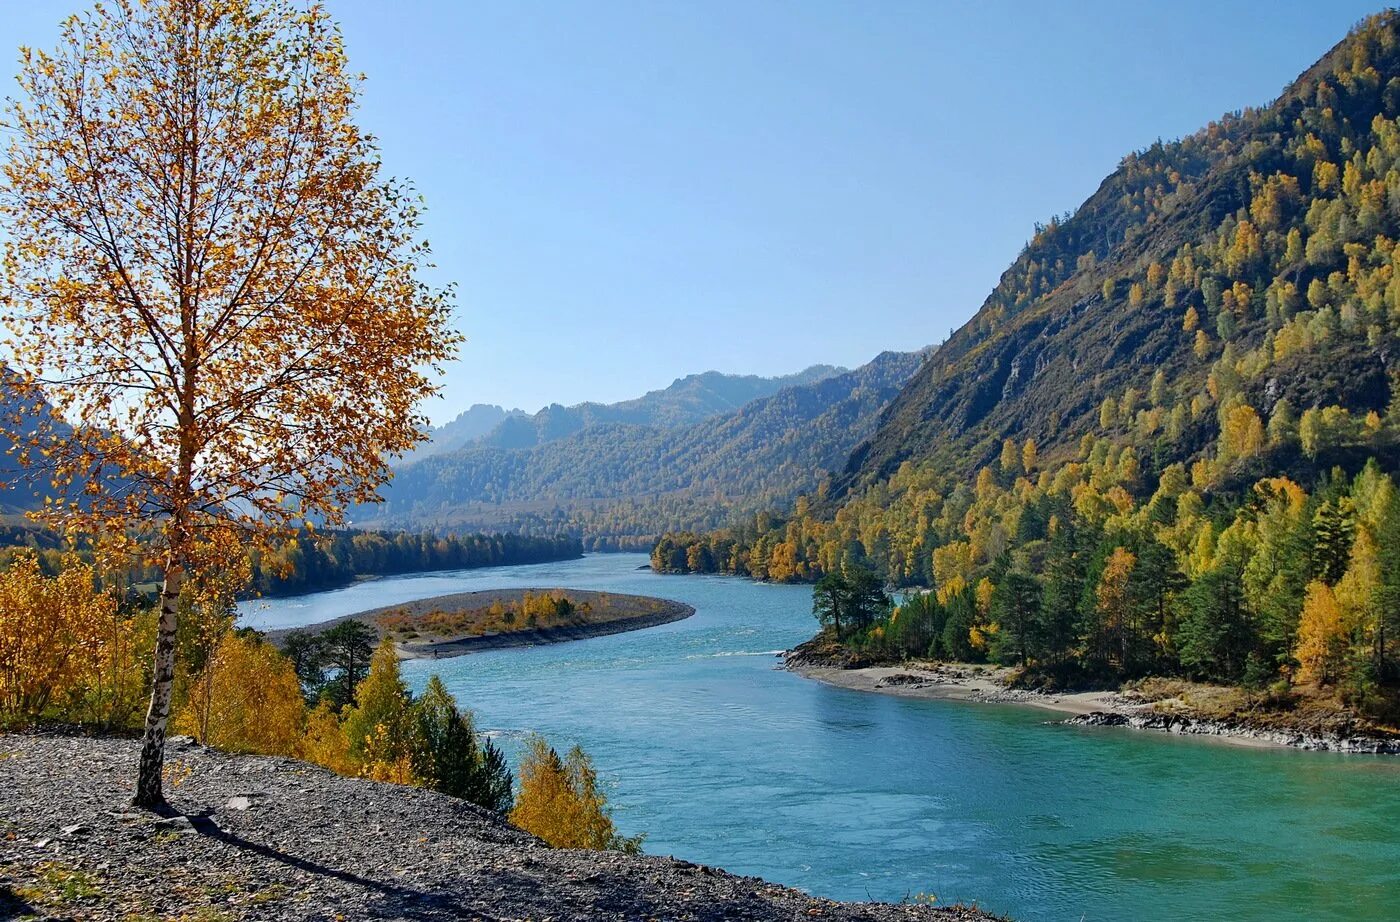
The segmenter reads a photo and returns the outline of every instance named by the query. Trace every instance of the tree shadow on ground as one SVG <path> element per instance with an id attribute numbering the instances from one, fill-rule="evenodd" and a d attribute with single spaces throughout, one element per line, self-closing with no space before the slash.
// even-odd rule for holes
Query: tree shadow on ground
<path id="1" fill-rule="evenodd" d="M 422 919 L 459 918 L 486 918 L 462 909 L 459 902 L 450 895 L 426 891 L 377 880 L 281 851 L 268 845 L 252 841 L 222 828 L 206 812 L 187 816 L 196 832 L 232 847 L 284 865 L 301 872 L 333 879 L 380 895 L 392 904 L 384 918 Z"/>
<path id="2" fill-rule="evenodd" d="M 39 915 L 38 909 L 14 891 L 11 885 L 0 882 L 0 919 L 21 919 L 33 917 L 38 919 Z"/>

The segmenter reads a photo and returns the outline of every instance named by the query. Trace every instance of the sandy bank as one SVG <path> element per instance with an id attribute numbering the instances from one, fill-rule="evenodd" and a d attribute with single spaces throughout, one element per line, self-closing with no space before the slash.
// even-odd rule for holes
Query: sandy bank
<path id="1" fill-rule="evenodd" d="M 1005 681 L 1009 668 L 954 664 L 940 665 L 911 665 L 875 666 L 851 669 L 810 665 L 790 665 L 789 669 L 799 675 L 842 688 L 922 699 L 966 700 L 993 703 L 1008 703 L 1037 707 L 1070 715 L 1083 715 L 1098 712 L 1119 712 L 1136 706 L 1120 693 L 1103 691 L 1051 694 L 1006 688 Z"/>
<path id="2" fill-rule="evenodd" d="M 785 667 L 798 675 L 846 689 L 928 700 L 961 700 L 1036 707 L 1066 715 L 1066 723 L 1089 727 L 1122 728 L 1205 738 L 1227 744 L 1250 747 L 1280 747 L 1351 754 L 1400 755 L 1400 738 L 1357 732 L 1340 732 L 1329 727 L 1289 724 L 1287 715 L 1234 715 L 1223 717 L 1202 716 L 1178 698 L 1151 702 L 1117 691 L 1050 693 L 1008 688 L 1005 683 L 1012 670 L 1007 667 L 954 664 L 922 664 L 884 665 L 847 668 L 802 662 L 800 656 Z"/>

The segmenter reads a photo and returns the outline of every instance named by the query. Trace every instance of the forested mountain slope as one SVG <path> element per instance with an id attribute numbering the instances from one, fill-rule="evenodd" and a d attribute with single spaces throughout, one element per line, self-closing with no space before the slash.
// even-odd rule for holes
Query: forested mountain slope
<path id="1" fill-rule="evenodd" d="M 1050 673 L 1120 678 L 1166 672 L 1219 681 L 1313 687 L 1400 724 L 1400 492 L 1393 477 L 1400 461 L 1400 98 L 1400 13 L 1370 17 L 1268 106 L 1231 115 L 1187 138 L 1132 154 L 1072 216 L 1040 228 L 976 314 L 920 369 L 832 485 L 788 514 L 709 534 L 668 534 L 652 554 L 657 569 L 742 573 L 773 580 L 809 580 L 870 567 L 892 584 L 934 586 L 885 619 L 846 625 L 844 641 L 873 651 L 1019 662 Z"/>
<path id="2" fill-rule="evenodd" d="M 16 448 L 8 436 L 0 437 L 0 514 L 8 515 L 22 513 L 40 506 L 47 492 L 47 478 L 40 472 L 24 468 Z M 15 426 L 12 431 L 22 436 L 36 433 L 50 409 L 47 405 L 36 407 L 16 396 L 12 390 L 5 386 L 5 376 L 10 372 L 0 367 L 0 412 Z M 69 431 L 59 423 L 56 430 L 61 433 Z"/>
<path id="3" fill-rule="evenodd" d="M 1132 154 L 1070 218 L 1040 228 L 973 318 L 955 333 L 896 400 L 876 434 L 853 455 L 834 492 L 845 493 L 891 476 L 903 460 L 932 458 L 967 475 L 994 459 L 1004 437 L 1031 438 L 1051 458 L 1071 458 L 1086 432 L 1126 436 L 1153 462 L 1179 461 L 1212 455 L 1220 407 L 1238 397 L 1267 416 L 1285 399 L 1292 412 L 1337 405 L 1356 415 L 1387 410 L 1397 353 L 1392 341 L 1400 316 L 1400 282 L 1393 281 L 1394 242 L 1400 235 L 1400 140 L 1394 119 L 1400 102 L 1400 72 L 1393 17 L 1389 13 L 1335 48 L 1268 106 L 1227 116 L 1190 137 Z M 1100 425 L 1106 400 L 1120 404 L 1110 426 Z"/>
<path id="4" fill-rule="evenodd" d="M 471 504 L 530 503 L 576 500 L 644 500 L 678 492 L 701 498 L 742 498 L 745 502 L 790 501 L 798 492 L 814 488 L 822 474 L 840 466 L 858 440 L 871 432 L 881 410 L 922 363 L 923 353 L 885 353 L 859 369 L 828 376 L 811 370 L 798 377 L 802 382 L 685 426 L 641 425 L 618 422 L 596 422 L 576 434 L 524 449 L 482 445 L 427 458 L 403 468 L 382 492 L 387 502 L 381 510 L 365 510 L 380 523 L 458 523 L 471 519 Z M 706 376 L 693 376 L 672 385 L 691 395 L 699 393 Z M 666 516 L 658 510 L 652 533 L 667 526 Z M 675 418 L 654 411 L 647 411 L 655 419 Z M 703 393 L 714 394 L 716 389 L 705 384 Z"/>
<path id="5" fill-rule="evenodd" d="M 590 428 L 612 424 L 644 425 L 660 428 L 674 428 L 692 424 L 717 414 L 735 410 L 753 400 L 776 393 L 786 387 L 811 383 L 842 373 L 844 369 L 823 365 L 815 365 L 794 374 L 774 377 L 725 374 L 713 371 L 681 377 L 667 387 L 649 392 L 641 397 L 612 404 L 584 403 L 569 407 L 553 404 L 532 415 L 515 415 L 502 421 L 478 441 L 480 446 L 509 449 L 528 448 L 571 436 Z"/>

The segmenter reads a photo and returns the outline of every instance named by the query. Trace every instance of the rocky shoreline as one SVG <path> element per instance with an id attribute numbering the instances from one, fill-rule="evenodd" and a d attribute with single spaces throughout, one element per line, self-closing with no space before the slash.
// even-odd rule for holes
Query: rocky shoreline
<path id="1" fill-rule="evenodd" d="M 1080 726 L 1121 727 L 1176 734 L 1238 739 L 1311 751 L 1382 755 L 1400 755 L 1400 740 L 1366 735 L 1351 736 L 1328 733 L 1312 733 L 1300 730 L 1272 728 L 1241 719 L 1214 719 L 1180 714 L 1143 711 L 1130 713 L 1107 711 L 1097 711 L 1070 717 L 1065 723 Z"/>
<path id="2" fill-rule="evenodd" d="M 1351 726 L 1348 720 L 1312 721 L 1275 713 L 1214 717 L 1195 713 L 1180 700 L 1150 701 L 1136 694 L 1117 691 L 1048 692 L 1007 686 L 1013 670 L 1003 667 L 963 664 L 882 664 L 869 662 L 830 642 L 813 639 L 783 654 L 783 668 L 804 677 L 846 689 L 925 699 L 959 700 L 1038 707 L 1067 715 L 1063 722 L 1075 726 L 1111 727 L 1211 738 L 1238 745 L 1287 747 L 1311 751 L 1355 754 L 1400 755 L 1400 737 L 1374 734 Z"/>
<path id="3" fill-rule="evenodd" d="M 127 808 L 139 741 L 43 735 L 0 735 L 0 919 L 260 920 L 554 920 L 751 920 L 775 922 L 814 918 L 844 922 L 969 921 L 993 918 L 972 908 L 833 902 L 768 882 L 675 858 L 553 849 L 492 813 L 432 791 L 339 776 L 298 760 L 222 753 L 176 738 L 167 755 L 166 791 L 177 813 L 165 817 Z"/>

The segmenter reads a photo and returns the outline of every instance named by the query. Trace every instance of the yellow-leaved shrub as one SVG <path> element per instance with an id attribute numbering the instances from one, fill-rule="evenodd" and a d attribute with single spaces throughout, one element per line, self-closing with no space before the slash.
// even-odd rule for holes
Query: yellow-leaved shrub
<path id="1" fill-rule="evenodd" d="M 208 744 L 227 751 L 290 755 L 297 753 L 303 734 L 305 707 L 301 687 L 291 663 L 274 647 L 256 636 L 232 631 L 221 638 L 207 664 L 193 684 L 188 698 L 176 717 L 176 728 Z"/>
<path id="2" fill-rule="evenodd" d="M 604 797 L 597 785 L 597 775 L 587 754 L 576 745 L 563 760 L 540 736 L 533 736 L 528 743 L 519 767 L 519 792 L 509 818 L 512 823 L 555 847 L 603 850 L 617 849 L 633 853 L 640 852 L 641 838 L 622 838 L 616 832 Z"/>
<path id="3" fill-rule="evenodd" d="M 93 568 L 73 560 L 56 577 L 45 576 L 34 555 L 23 555 L 0 573 L 0 723 L 28 724 L 45 717 L 63 720 L 72 719 L 68 706 L 90 707 L 98 717 L 111 709 L 108 705 L 129 696 L 132 679 L 128 672 L 131 642 L 114 598 L 95 589 Z M 101 690 L 95 698 L 86 694 L 91 682 Z"/>

